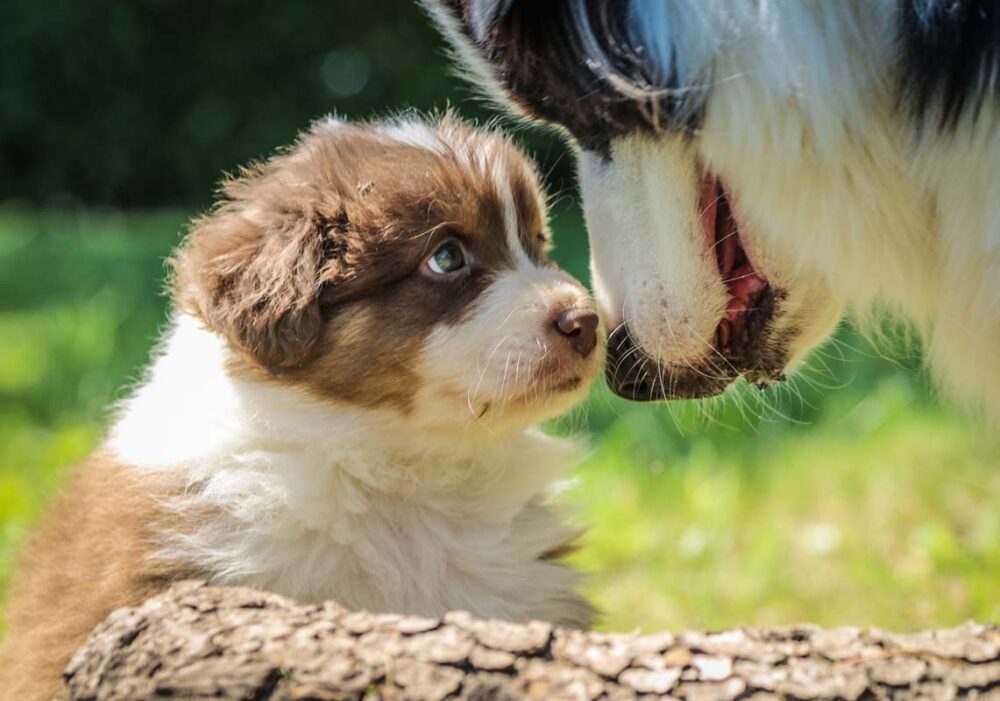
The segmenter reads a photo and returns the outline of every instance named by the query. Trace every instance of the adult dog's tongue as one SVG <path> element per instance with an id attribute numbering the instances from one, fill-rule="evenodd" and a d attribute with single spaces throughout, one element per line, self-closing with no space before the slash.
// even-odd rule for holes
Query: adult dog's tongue
<path id="1" fill-rule="evenodd" d="M 702 184 L 701 201 L 703 223 L 708 243 L 714 252 L 720 274 L 729 294 L 725 316 L 720 322 L 716 335 L 717 347 L 730 356 L 739 349 L 734 347 L 736 337 L 744 335 L 736 333 L 745 320 L 745 314 L 752 310 L 751 301 L 756 293 L 768 287 L 766 280 L 756 272 L 742 245 L 737 224 L 732 214 L 726 193 L 717 178 L 706 176 Z"/>

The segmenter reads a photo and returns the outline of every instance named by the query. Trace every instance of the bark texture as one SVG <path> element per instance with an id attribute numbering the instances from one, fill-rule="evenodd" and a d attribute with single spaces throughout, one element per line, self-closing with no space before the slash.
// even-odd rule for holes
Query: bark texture
<path id="1" fill-rule="evenodd" d="M 449 614 L 443 620 L 349 612 L 334 605 L 300 606 L 278 596 L 245 589 L 216 588 L 186 582 L 137 608 L 117 610 L 95 630 L 67 668 L 65 698 L 134 701 L 145 699 L 521 699 L 632 699 L 647 695 L 694 699 L 781 698 L 812 699 L 1000 698 L 1000 626 L 968 624 L 952 629 L 903 635 L 878 630 L 801 628 L 753 629 L 640 636 L 562 630 L 538 621 L 523 625 L 477 620 L 464 613 Z"/>

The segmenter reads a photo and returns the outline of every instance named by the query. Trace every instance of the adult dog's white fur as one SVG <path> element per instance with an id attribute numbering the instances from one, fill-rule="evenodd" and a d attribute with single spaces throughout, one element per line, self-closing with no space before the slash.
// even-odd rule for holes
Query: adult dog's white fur
<path id="1" fill-rule="evenodd" d="M 851 307 L 868 319 L 875 308 L 892 310 L 912 322 L 924 338 L 926 356 L 943 387 L 1000 418 L 1000 104 L 997 100 L 996 44 L 985 46 L 980 73 L 969 77 L 969 99 L 948 126 L 940 126 L 952 105 L 930 99 L 916 118 L 907 106 L 902 12 L 932 26 L 950 11 L 977 11 L 983 3 L 927 0 L 817 2 L 721 0 L 633 0 L 613 6 L 625 10 L 633 49 L 641 49 L 675 88 L 640 86 L 617 70 L 602 48 L 598 2 L 564 0 L 573 20 L 564 25 L 591 39 L 574 45 L 594 87 L 611 85 L 623 99 L 646 105 L 671 90 L 681 103 L 689 94 L 701 121 L 686 135 L 651 115 L 652 126 L 610 134 L 608 153 L 597 154 L 580 145 L 580 179 L 591 243 L 595 290 L 609 325 L 626 322 L 639 347 L 665 367 L 695 365 L 712 355 L 713 334 L 725 308 L 726 292 L 706 249 L 699 219 L 698 182 L 705 167 L 726 185 L 746 249 L 757 270 L 788 294 L 775 325 L 787 331 L 787 362 L 791 366 L 832 331 L 843 307 Z M 518 8 L 518 1 L 428 0 L 427 5 L 476 81 L 516 110 L 534 118 L 538 109 L 523 98 L 526 84 L 508 84 L 510 57 L 500 58 L 490 33 Z M 524 33 L 524 25 L 511 20 L 503 40 Z M 544 118 L 567 125 L 557 104 Z"/>

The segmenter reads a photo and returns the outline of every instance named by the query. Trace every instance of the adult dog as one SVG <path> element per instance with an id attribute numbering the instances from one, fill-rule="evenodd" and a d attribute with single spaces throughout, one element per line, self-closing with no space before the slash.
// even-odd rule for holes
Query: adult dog
<path id="1" fill-rule="evenodd" d="M 643 400 L 716 395 L 738 378 L 770 384 L 828 336 L 847 306 L 866 314 L 879 307 L 899 312 L 919 328 L 929 362 L 946 388 L 1000 416 L 1000 101 L 1000 4 L 988 0 L 560 0 L 423 0 L 475 81 L 517 113 L 562 126 L 579 146 L 579 172 L 591 242 L 594 288 L 613 334 L 609 349 L 608 382 L 620 396 Z"/>

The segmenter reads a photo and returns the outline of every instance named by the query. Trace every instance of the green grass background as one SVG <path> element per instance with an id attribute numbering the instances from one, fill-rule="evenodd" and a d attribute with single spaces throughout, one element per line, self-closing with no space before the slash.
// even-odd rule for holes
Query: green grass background
<path id="1" fill-rule="evenodd" d="M 652 630 L 811 621 L 825 625 L 870 624 L 903 629 L 954 624 L 968 618 L 1000 620 L 1000 437 L 932 400 L 915 352 L 889 351 L 889 360 L 845 328 L 789 384 L 762 394 L 746 387 L 718 401 L 638 406 L 617 400 L 599 385 L 584 406 L 553 425 L 554 430 L 586 435 L 593 447 L 569 496 L 590 529 L 574 562 L 589 573 L 586 593 L 602 611 L 602 628 Z M 9 578 L 12 556 L 58 484 L 63 468 L 86 455 L 103 434 L 110 407 L 139 375 L 164 319 L 163 260 L 184 230 L 186 212 L 38 211 L 0 206 L 0 597 Z M 586 246 L 578 213 L 564 205 L 556 218 L 557 257 L 575 274 L 586 277 Z"/>

